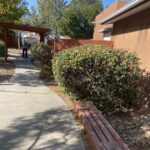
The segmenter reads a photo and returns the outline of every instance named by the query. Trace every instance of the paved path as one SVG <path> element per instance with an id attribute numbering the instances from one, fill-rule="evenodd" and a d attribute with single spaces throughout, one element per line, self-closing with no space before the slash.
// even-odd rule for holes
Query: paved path
<path id="1" fill-rule="evenodd" d="M 28 59 L 23 59 L 16 55 L 14 58 L 14 61 L 16 65 L 15 75 L 8 81 L 0 84 L 0 150 L 83 150 L 83 144 L 73 117 L 71 113 L 67 108 L 61 98 L 56 95 L 49 90 L 38 77 L 39 71 L 32 65 Z"/>

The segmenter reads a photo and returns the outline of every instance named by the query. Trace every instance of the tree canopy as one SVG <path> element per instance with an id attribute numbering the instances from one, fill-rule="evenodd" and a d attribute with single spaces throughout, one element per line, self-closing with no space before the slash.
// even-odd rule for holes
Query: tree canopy
<path id="1" fill-rule="evenodd" d="M 101 0 L 73 0 L 68 4 L 66 0 L 37 0 L 38 4 L 37 7 L 32 7 L 30 13 L 22 19 L 25 24 L 30 24 L 30 25 L 46 27 L 50 28 L 52 32 L 52 35 L 56 35 L 54 36 L 57 37 L 60 35 L 66 35 L 71 37 L 72 38 L 82 38 L 87 39 L 92 38 L 94 26 L 92 23 L 93 19 L 94 21 L 96 16 L 97 15 L 101 12 L 103 8 Z"/>
<path id="2" fill-rule="evenodd" d="M 100 0 L 72 0 L 71 4 L 69 6 L 66 10 L 64 10 L 62 19 L 59 22 L 60 32 L 65 35 L 69 35 L 72 38 L 82 38 L 87 39 L 92 38 L 94 26 L 93 26 L 92 22 L 95 18 L 97 14 L 98 15 L 101 12 L 103 8 L 102 3 Z"/>
<path id="3" fill-rule="evenodd" d="M 39 16 L 41 25 L 48 27 L 50 27 L 53 35 L 58 36 L 58 20 L 60 20 L 62 16 L 62 12 L 66 7 L 66 0 L 48 0 L 42 1 L 44 0 L 38 0 L 38 4 Z"/>
<path id="4" fill-rule="evenodd" d="M 67 5 L 66 0 L 37 0 L 37 7 L 32 7 L 29 13 L 25 16 L 24 16 L 22 20 L 24 24 L 29 24 L 35 26 L 47 27 L 50 28 L 54 35 L 58 35 L 57 30 L 58 32 L 58 20 L 60 20 L 62 16 L 62 12 L 66 7 Z"/>
<path id="5" fill-rule="evenodd" d="M 19 20 L 27 11 L 27 9 L 28 11 L 27 6 L 24 0 L 0 0 L 0 21 L 5 22 L 15 22 Z"/>

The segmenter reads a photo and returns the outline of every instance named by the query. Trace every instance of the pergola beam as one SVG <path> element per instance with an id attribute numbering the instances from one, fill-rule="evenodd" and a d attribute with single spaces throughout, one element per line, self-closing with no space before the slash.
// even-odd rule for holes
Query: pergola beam
<path id="1" fill-rule="evenodd" d="M 44 42 L 44 34 L 50 31 L 50 29 L 46 28 L 37 27 L 25 25 L 19 25 L 12 23 L 8 23 L 0 22 L 0 27 L 2 27 L 4 29 L 5 33 L 5 42 L 6 46 L 5 55 L 5 61 L 7 61 L 8 51 L 8 44 L 7 46 L 8 40 L 8 29 L 12 29 L 26 31 L 35 32 L 40 34 L 40 42 Z"/>
<path id="2" fill-rule="evenodd" d="M 27 31 L 39 33 L 46 33 L 50 31 L 50 29 L 46 28 L 37 27 L 25 25 L 19 25 L 12 23 L 8 23 L 0 22 L 0 27 L 4 28 L 13 29 Z"/>

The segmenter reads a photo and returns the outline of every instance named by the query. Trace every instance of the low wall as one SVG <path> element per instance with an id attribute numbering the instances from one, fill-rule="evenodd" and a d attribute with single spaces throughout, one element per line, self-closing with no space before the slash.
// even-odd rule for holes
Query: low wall
<path id="1" fill-rule="evenodd" d="M 113 47 L 113 43 L 112 41 L 108 41 L 94 40 L 82 40 L 66 39 L 62 39 L 60 40 L 54 40 L 56 41 L 52 40 L 49 40 L 48 43 L 49 46 L 52 46 L 54 54 L 55 53 L 56 53 L 63 50 L 63 49 L 70 48 L 76 46 L 87 44 L 98 44 L 104 46 L 110 47 L 111 48 Z"/>

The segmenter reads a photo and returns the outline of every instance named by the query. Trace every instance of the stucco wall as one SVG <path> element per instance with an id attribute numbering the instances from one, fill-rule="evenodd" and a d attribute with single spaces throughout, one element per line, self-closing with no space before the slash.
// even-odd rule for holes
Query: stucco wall
<path id="1" fill-rule="evenodd" d="M 119 21 L 115 23 L 114 24 L 112 40 L 114 41 L 114 46 L 115 48 L 119 48 L 126 49 L 132 52 L 136 52 L 139 57 L 140 59 L 141 57 L 141 66 L 142 68 L 146 68 L 149 72 L 150 70 L 150 9 L 148 9 L 135 15 L 133 15 L 123 20 Z"/>
<path id="2" fill-rule="evenodd" d="M 103 34 L 98 31 L 100 30 L 110 26 L 110 24 L 102 25 L 100 24 L 100 20 L 101 21 L 105 18 L 112 14 L 114 12 L 121 7 L 126 4 L 124 1 L 119 0 L 115 2 L 107 8 L 97 16 L 96 15 L 95 21 L 95 25 L 93 37 L 94 40 L 103 40 Z"/>

